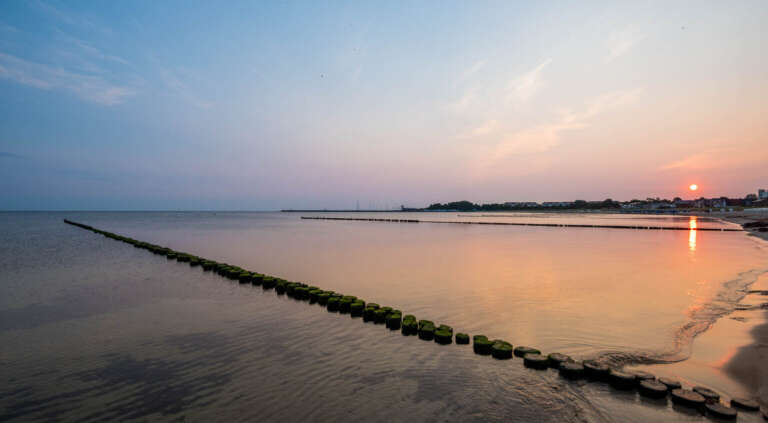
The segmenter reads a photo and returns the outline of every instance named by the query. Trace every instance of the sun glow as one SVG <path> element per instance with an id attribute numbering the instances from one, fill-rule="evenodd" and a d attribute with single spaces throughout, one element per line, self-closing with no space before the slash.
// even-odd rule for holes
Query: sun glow
<path id="1" fill-rule="evenodd" d="M 691 216 L 689 220 L 689 248 L 691 252 L 695 252 L 696 248 L 697 226 L 697 216 Z"/>
<path id="2" fill-rule="evenodd" d="M 692 191 L 696 191 L 698 189 L 698 185 L 696 184 L 691 184 L 689 187 L 690 190 Z"/>

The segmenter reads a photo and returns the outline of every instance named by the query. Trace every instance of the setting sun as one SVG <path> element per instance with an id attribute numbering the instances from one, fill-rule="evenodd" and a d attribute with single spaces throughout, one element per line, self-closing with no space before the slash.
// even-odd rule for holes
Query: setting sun
<path id="1" fill-rule="evenodd" d="M 698 189 L 698 185 L 696 184 L 691 184 L 689 187 L 690 190 L 692 191 L 696 191 Z"/>

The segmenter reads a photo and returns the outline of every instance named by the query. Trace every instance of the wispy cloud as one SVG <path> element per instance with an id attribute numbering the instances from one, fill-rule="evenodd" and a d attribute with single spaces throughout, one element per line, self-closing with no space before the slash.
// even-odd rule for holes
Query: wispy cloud
<path id="1" fill-rule="evenodd" d="M 499 112 L 511 106 L 520 105 L 533 98 L 543 85 L 542 72 L 552 61 L 552 59 L 546 59 L 532 69 L 507 81 L 487 81 L 471 84 L 467 84 L 459 98 L 450 102 L 445 105 L 445 110 L 455 114 L 465 114 L 472 112 L 471 114 L 480 114 L 493 111 Z M 474 75 L 481 71 L 487 64 L 487 60 L 482 60 L 475 63 L 464 71 L 455 82 L 454 85 L 468 81 Z"/>
<path id="2" fill-rule="evenodd" d="M 100 49 L 80 39 L 59 30 L 57 30 L 58 38 L 67 45 L 75 47 L 77 51 L 78 55 L 86 56 L 98 60 L 115 63 L 123 65 L 131 65 L 128 61 L 116 55 L 106 53 Z"/>
<path id="3" fill-rule="evenodd" d="M 710 151 L 705 153 L 699 153 L 677 160 L 665 164 L 659 167 L 660 170 L 689 169 L 698 169 L 707 168 L 711 166 L 709 159 L 711 155 Z"/>
<path id="4" fill-rule="evenodd" d="M 479 60 L 462 72 L 459 76 L 454 82 L 454 86 L 468 80 L 474 75 L 482 70 L 487 64 L 487 60 Z"/>
<path id="5" fill-rule="evenodd" d="M 458 135 L 458 138 L 472 138 L 490 135 L 497 131 L 499 129 L 500 125 L 499 121 L 495 119 L 490 119 L 464 133 Z"/>
<path id="6" fill-rule="evenodd" d="M 621 31 L 617 31 L 610 34 L 606 42 L 607 43 L 608 55 L 605 62 L 610 62 L 624 55 L 638 43 L 648 36 L 632 27 L 629 27 Z"/>
<path id="7" fill-rule="evenodd" d="M 596 117 L 609 111 L 634 102 L 642 93 L 642 89 L 630 89 L 605 94 L 591 99 L 578 109 L 560 111 L 550 122 L 514 129 L 506 128 L 503 120 L 490 120 L 468 132 L 462 138 L 468 139 L 459 148 L 460 155 L 469 158 L 467 171 L 474 179 L 485 180 L 498 177 L 521 176 L 547 171 L 558 160 L 552 153 L 563 141 L 567 132 L 586 128 L 592 125 Z"/>
<path id="8" fill-rule="evenodd" d="M 18 29 L 16 27 L 0 22 L 0 31 L 10 33 L 17 33 L 18 31 Z"/>
<path id="9" fill-rule="evenodd" d="M 761 149 L 759 145 L 750 145 L 746 143 L 737 148 L 733 147 L 717 147 L 707 148 L 700 151 L 677 160 L 666 163 L 660 166 L 658 170 L 665 171 L 711 171 L 721 169 L 727 169 L 742 168 L 746 166 L 755 165 L 765 163 L 768 158 L 768 151 Z"/>
<path id="10" fill-rule="evenodd" d="M 40 89 L 51 90 L 62 90 L 70 92 L 84 100 L 103 105 L 114 105 L 122 103 L 126 98 L 135 94 L 135 90 L 129 87 L 113 83 L 101 76 L 75 72 L 45 64 L 25 60 L 9 54 L 0 53 L 0 78 L 8 79 L 18 83 Z"/>
<path id="11" fill-rule="evenodd" d="M 39 0 L 32 2 L 39 11 L 40 11 L 58 21 L 70 26 L 91 30 L 95 30 L 104 33 L 112 33 L 111 28 L 98 22 L 94 19 L 85 15 L 69 11 L 56 7 L 49 3 Z"/>
<path id="12" fill-rule="evenodd" d="M 489 134 L 496 130 L 499 126 L 499 121 L 492 119 L 473 129 L 472 135 L 476 136 L 480 136 Z"/>
<path id="13" fill-rule="evenodd" d="M 94 29 L 102 28 L 85 15 L 64 10 L 42 1 L 33 1 L 31 4 L 38 13 L 53 20 L 39 25 L 48 34 L 44 46 L 36 49 L 18 48 L 27 44 L 30 33 L 15 28 L 8 33 L 9 45 L 0 48 L 0 77 L 20 84 L 40 89 L 65 91 L 89 102 L 106 105 L 113 105 L 121 103 L 128 97 L 136 94 L 136 87 L 141 85 L 142 79 L 136 73 L 136 68 L 123 58 L 98 46 L 98 41 L 105 38 L 104 36 L 93 37 L 93 41 L 87 42 L 71 34 L 83 31 L 92 34 Z M 74 26 L 66 31 L 59 28 L 68 26 Z"/>
<path id="14" fill-rule="evenodd" d="M 13 153 L 0 151 L 0 159 L 18 159 L 25 160 L 28 158 L 25 156 L 18 155 Z"/>
<path id="15" fill-rule="evenodd" d="M 511 155 L 546 152 L 558 146 L 561 136 L 564 131 L 587 128 L 594 117 L 609 110 L 634 102 L 642 90 L 634 89 L 606 94 L 589 101 L 580 111 L 565 111 L 553 122 L 524 129 L 514 132 L 503 138 L 501 142 L 497 144 L 493 156 L 497 161 Z"/>
<path id="16" fill-rule="evenodd" d="M 461 97 L 445 105 L 446 110 L 452 113 L 458 114 L 462 114 L 472 108 L 476 100 L 478 88 L 476 87 L 470 87 L 464 91 Z"/>
<path id="17" fill-rule="evenodd" d="M 533 97 L 542 86 L 541 72 L 553 61 L 550 57 L 531 70 L 513 79 L 507 84 L 506 91 L 506 102 L 511 103 L 515 102 L 524 103 Z"/>
<path id="18" fill-rule="evenodd" d="M 485 123 L 492 119 L 500 120 L 506 114 L 510 113 L 513 108 L 521 106 L 533 98 L 544 85 L 542 73 L 551 63 L 553 59 L 546 59 L 533 68 L 509 80 L 490 78 L 469 83 L 472 76 L 480 72 L 485 68 L 487 61 L 482 60 L 475 63 L 464 71 L 454 85 L 462 82 L 460 96 L 444 105 L 444 110 L 450 113 Z M 472 131 L 457 135 L 461 137 L 471 136 Z"/>
<path id="19" fill-rule="evenodd" d="M 160 75 L 164 83 L 186 101 L 196 107 L 203 109 L 207 109 L 211 107 L 213 103 L 202 98 L 192 89 L 190 87 L 187 81 L 191 79 L 197 79 L 189 71 L 179 68 L 175 69 L 165 68 L 160 68 Z"/>

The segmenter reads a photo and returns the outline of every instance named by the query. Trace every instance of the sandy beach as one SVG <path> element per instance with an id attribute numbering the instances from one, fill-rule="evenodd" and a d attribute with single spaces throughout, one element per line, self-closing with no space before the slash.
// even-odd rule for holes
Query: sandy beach
<path id="1" fill-rule="evenodd" d="M 762 311 L 762 323 L 753 327 L 750 333 L 754 338 L 755 343 L 740 348 L 727 364 L 724 369 L 730 376 L 737 380 L 754 393 L 759 401 L 764 407 L 768 407 L 768 313 Z"/>
<path id="2" fill-rule="evenodd" d="M 763 407 L 768 407 L 768 312 L 765 312 L 768 298 L 768 278 L 764 277 L 752 285 L 748 294 L 741 302 L 757 324 L 749 331 L 754 339 L 753 344 L 739 348 L 737 352 L 723 368 L 732 377 L 756 394 Z M 749 222 L 759 221 L 768 222 L 768 209 L 708 214 L 740 225 Z M 768 231 L 759 231 L 747 228 L 749 235 L 768 241 Z"/>
<path id="3" fill-rule="evenodd" d="M 733 397 L 749 397 L 758 401 L 764 409 L 768 407 L 768 311 L 768 274 L 762 274 L 749 288 L 733 312 L 717 320 L 711 327 L 696 338 L 691 355 L 684 361 L 669 364 L 632 366 L 633 369 L 650 371 L 658 375 L 681 379 L 690 384 L 708 385 L 716 388 L 725 395 L 724 401 L 729 401 Z M 745 223 L 757 221 L 768 221 L 768 210 L 749 210 L 745 212 L 698 213 L 693 215 L 720 219 L 741 225 Z M 747 229 L 747 235 L 757 238 L 756 242 L 763 243 L 768 240 L 768 232 Z"/>
<path id="4" fill-rule="evenodd" d="M 741 225 L 746 223 L 759 221 L 762 222 L 768 222 L 768 208 L 761 208 L 759 209 L 747 209 L 742 211 L 728 212 L 717 212 L 696 214 L 694 215 L 720 218 L 727 221 Z M 750 235 L 768 241 L 768 231 L 760 231 L 755 228 L 745 228 Z"/>

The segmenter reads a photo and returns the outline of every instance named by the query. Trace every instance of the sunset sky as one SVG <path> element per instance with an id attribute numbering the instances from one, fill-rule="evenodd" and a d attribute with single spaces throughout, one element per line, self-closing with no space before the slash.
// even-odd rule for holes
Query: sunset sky
<path id="1" fill-rule="evenodd" d="M 628 199 L 649 197 L 739 196 L 768 187 L 768 1 L 622 2 L 400 2 L 196 2 L 188 1 L 98 2 L 4 1 L 0 7 L 0 209 L 192 209 L 265 210 L 285 208 L 353 208 L 417 206 L 464 199 L 478 202 Z"/>

